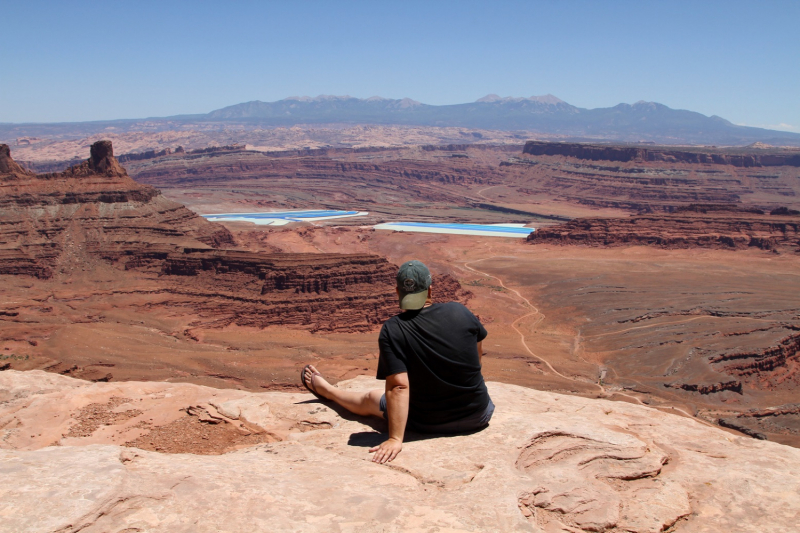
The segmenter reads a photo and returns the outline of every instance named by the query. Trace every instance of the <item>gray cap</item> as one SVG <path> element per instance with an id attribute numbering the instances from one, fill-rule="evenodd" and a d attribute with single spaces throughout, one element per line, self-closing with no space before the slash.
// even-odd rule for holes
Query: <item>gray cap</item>
<path id="1" fill-rule="evenodd" d="M 432 278 L 429 269 L 421 262 L 417 260 L 411 260 L 402 264 L 397 275 L 397 287 L 399 291 L 401 309 L 410 310 L 417 310 L 423 308 L 427 300 L 427 289 L 431 286 Z"/>

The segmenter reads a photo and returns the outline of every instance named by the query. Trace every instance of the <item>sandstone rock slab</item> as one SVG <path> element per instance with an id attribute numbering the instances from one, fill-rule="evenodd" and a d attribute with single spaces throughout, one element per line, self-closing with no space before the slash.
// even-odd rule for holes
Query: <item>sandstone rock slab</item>
<path id="1" fill-rule="evenodd" d="M 387 466 L 371 463 L 367 449 L 383 439 L 384 422 L 348 415 L 314 399 L 310 394 L 254 393 L 168 383 L 88 383 L 59 376 L 24 398 L 10 394 L 49 380 L 44 372 L 0 371 L 0 513 L 4 530 L 25 532 L 176 531 L 329 531 L 352 532 L 436 531 L 588 531 L 631 532 L 792 531 L 800 520 L 800 449 L 736 436 L 701 423 L 641 406 L 546 393 L 507 384 L 488 384 L 497 409 L 490 427 L 479 433 L 446 437 L 409 434 L 401 455 Z M 158 420 L 159 412 L 190 405 L 224 422 L 208 425 L 217 428 L 245 420 L 280 439 L 213 455 L 158 453 L 118 444 L 114 434 L 131 422 L 123 419 L 95 429 L 91 435 L 69 439 L 69 445 L 50 446 L 34 432 L 48 425 L 46 405 L 58 405 L 72 421 L 56 421 L 60 431 L 67 431 L 84 405 L 107 402 L 111 397 L 124 397 L 142 413 L 135 417 Z M 338 386 L 363 391 L 383 384 L 361 376 Z M 131 410 L 122 403 L 113 409 Z"/>

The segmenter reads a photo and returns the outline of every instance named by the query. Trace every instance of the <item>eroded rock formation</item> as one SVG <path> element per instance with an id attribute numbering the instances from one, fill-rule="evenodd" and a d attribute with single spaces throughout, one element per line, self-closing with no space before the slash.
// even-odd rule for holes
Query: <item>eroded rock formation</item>
<path id="1" fill-rule="evenodd" d="M 11 159 L 7 145 L 0 148 L 0 246 L 0 274 L 25 275 L 68 283 L 74 275 L 112 266 L 121 278 L 132 275 L 149 286 L 145 293 L 162 296 L 162 300 L 144 305 L 179 306 L 199 313 L 195 326 L 222 327 L 232 324 L 251 326 L 288 325 L 319 331 L 372 329 L 396 311 L 393 289 L 395 266 L 375 255 L 301 254 L 261 254 L 229 249 L 235 244 L 229 231 L 219 224 L 211 223 L 179 204 L 164 198 L 156 188 L 133 181 L 114 157 L 110 141 L 100 141 L 91 146 L 91 158 L 60 173 L 36 175 L 26 172 Z"/>
<path id="2" fill-rule="evenodd" d="M 186 191 L 222 198 L 221 189 L 234 183 L 243 204 L 284 208 L 293 204 L 302 207 L 312 198 L 315 204 L 389 214 L 398 214 L 398 201 L 406 207 L 401 216 L 408 216 L 411 207 L 419 209 L 418 214 L 438 220 L 491 222 L 497 211 L 520 216 L 513 221 L 530 221 L 536 215 L 555 215 L 543 207 L 555 198 L 568 204 L 639 211 L 670 212 L 689 204 L 757 204 L 762 210 L 782 206 L 797 209 L 796 198 L 800 197 L 800 166 L 736 166 L 683 158 L 643 159 L 628 155 L 629 147 L 575 145 L 577 152 L 564 151 L 561 143 L 543 143 L 567 155 L 534 155 L 522 152 L 518 146 L 480 146 L 456 145 L 432 147 L 303 150 L 280 152 L 260 152 L 241 150 L 202 153 L 168 154 L 129 162 L 130 173 L 138 180 L 160 188 L 188 203 L 200 200 L 192 195 L 180 196 Z M 762 159 L 776 151 L 749 150 Z"/>
<path id="3" fill-rule="evenodd" d="M 31 173 L 24 169 L 11 158 L 9 145 L 4 144 L 0 144 L 0 174 L 5 175 L 15 175 L 19 177 L 28 175 Z"/>
<path id="4" fill-rule="evenodd" d="M 155 188 L 137 183 L 129 177 L 113 156 L 113 149 L 109 141 L 100 141 L 92 145 L 90 159 L 61 173 L 35 175 L 24 171 L 11 159 L 7 145 L 0 146 L 0 274 L 26 274 L 48 279 L 59 269 L 66 271 L 79 265 L 90 263 L 96 254 L 154 243 L 219 247 L 234 243 L 231 234 L 223 227 L 209 223 L 183 206 L 166 199 Z"/>
<path id="5" fill-rule="evenodd" d="M 779 431 L 798 433 L 798 426 L 800 422 L 800 404 L 788 404 L 765 409 L 754 409 L 741 413 L 734 417 L 720 418 L 718 424 L 724 427 L 730 428 L 761 440 L 768 440 L 768 433 L 775 433 Z"/>
<path id="6" fill-rule="evenodd" d="M 800 174 L 800 151 L 787 149 L 694 148 L 681 151 L 669 148 L 622 145 L 598 145 L 569 143 L 533 142 L 526 143 L 521 157 L 512 158 L 502 164 L 509 174 L 506 184 L 514 184 L 521 193 L 534 196 L 555 194 L 567 201 L 602 208 L 614 208 L 636 211 L 671 212 L 688 204 L 736 204 L 772 208 L 789 203 L 796 208 L 793 202 L 798 195 L 797 178 Z"/>
<path id="7" fill-rule="evenodd" d="M 225 180 L 235 180 L 239 185 L 255 179 L 268 188 L 285 187 L 296 191 L 311 189 L 332 199 L 352 202 L 358 198 L 375 195 L 374 201 L 383 202 L 386 195 L 395 194 L 393 201 L 409 202 L 422 199 L 434 202 L 450 202 L 467 205 L 464 198 L 449 191 L 446 187 L 450 185 L 473 185 L 486 183 L 489 179 L 483 171 L 467 165 L 456 166 L 442 163 L 418 162 L 405 160 L 377 162 L 339 160 L 321 155 L 303 157 L 269 156 L 255 151 L 230 151 L 194 153 L 179 157 L 164 157 L 144 162 L 133 162 L 137 181 L 161 187 L 183 187 L 189 185 L 200 188 Z"/>
<path id="8" fill-rule="evenodd" d="M 530 141 L 525 144 L 523 152 L 530 155 L 557 155 L 592 161 L 641 162 L 676 162 L 698 164 L 707 164 L 730 165 L 738 167 L 786 166 L 800 167 L 800 153 L 785 151 L 774 151 L 770 153 L 733 153 L 693 150 L 677 150 L 662 148 L 649 148 L 630 146 L 619 146 Z"/>
<path id="9" fill-rule="evenodd" d="M 527 238 L 530 243 L 580 244 L 609 246 L 620 245 L 649 245 L 670 248 L 700 247 L 734 249 L 757 248 L 767 250 L 781 249 L 796 250 L 800 244 L 800 218 L 793 216 L 761 215 L 756 212 L 739 208 L 730 209 L 721 205 L 719 210 L 706 205 L 703 209 L 687 209 L 671 214 L 655 214 L 635 215 L 628 218 L 586 218 L 576 219 L 564 224 L 538 229 Z"/>
<path id="10" fill-rule="evenodd" d="M 396 267 L 379 256 L 351 254 L 263 254 L 233 250 L 194 249 L 168 250 L 151 248 L 107 257 L 125 269 L 154 274 L 169 284 L 164 290 L 171 294 L 170 305 L 193 308 L 200 316 L 197 326 L 220 328 L 233 324 L 252 327 L 283 326 L 298 326 L 314 331 L 367 330 L 378 326 L 396 312 L 396 297 L 393 292 Z"/>
<path id="11" fill-rule="evenodd" d="M 252 393 L 173 383 L 89 383 L 44 372 L 0 372 L 0 509 L 5 529 L 21 533 L 47 531 L 256 531 L 468 531 L 589 532 L 792 531 L 799 511 L 800 450 L 740 436 L 687 419 L 642 406 L 549 393 L 490 381 L 488 385 L 497 409 L 489 427 L 478 433 L 445 438 L 410 433 L 397 460 L 382 467 L 369 461 L 368 448 L 385 439 L 385 422 L 341 414 L 306 393 Z M 384 384 L 361 376 L 337 386 L 350 390 L 368 390 Z"/>
<path id="12" fill-rule="evenodd" d="M 733 381 L 721 382 L 710 384 L 678 383 L 673 383 L 665 384 L 665 387 L 695 392 L 705 395 L 726 391 L 732 391 L 742 395 L 742 382 L 734 380 Z"/>
<path id="13" fill-rule="evenodd" d="M 791 387 L 797 387 L 800 383 L 800 333 L 794 333 L 780 340 L 778 344 L 755 351 L 741 351 L 717 355 L 711 358 L 710 362 L 724 372 L 749 382 L 757 382 L 762 388 Z"/>

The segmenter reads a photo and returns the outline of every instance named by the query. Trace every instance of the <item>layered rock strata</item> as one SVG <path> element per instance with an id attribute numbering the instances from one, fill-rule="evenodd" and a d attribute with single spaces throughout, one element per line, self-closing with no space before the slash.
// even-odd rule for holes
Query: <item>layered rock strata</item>
<path id="1" fill-rule="evenodd" d="M 379 256 L 351 254 L 264 254 L 242 251 L 183 248 L 179 250 L 150 248 L 103 255 L 124 269 L 154 274 L 165 292 L 171 295 L 170 306 L 191 308 L 199 314 L 196 326 L 222 328 L 232 324 L 262 328 L 269 326 L 297 326 L 317 331 L 362 331 L 377 327 L 397 311 L 394 290 L 396 267 Z"/>
<path id="2" fill-rule="evenodd" d="M 405 202 L 423 199 L 435 202 L 451 202 L 464 204 L 464 199 L 454 195 L 444 187 L 451 185 L 480 185 L 489 181 L 486 173 L 469 165 L 432 164 L 425 161 L 402 160 L 379 162 L 339 160 L 323 156 L 294 157 L 278 156 L 269 157 L 261 153 L 249 151 L 233 152 L 212 152 L 200 154 L 190 154 L 180 157 L 166 157 L 133 163 L 137 181 L 162 187 L 203 187 L 216 185 L 222 180 L 242 182 L 257 179 L 274 187 L 281 180 L 289 180 L 288 185 L 295 188 L 295 192 L 309 188 L 328 194 L 333 199 L 350 200 L 364 195 L 361 187 L 380 196 L 391 194 L 398 195 L 394 199 Z"/>
<path id="3" fill-rule="evenodd" d="M 697 164 L 731 165 L 736 167 L 789 166 L 800 167 L 800 154 L 796 151 L 776 150 L 765 153 L 734 153 L 724 152 L 677 150 L 662 148 L 648 148 L 632 146 L 618 146 L 530 141 L 524 145 L 523 153 L 536 156 L 545 155 L 557 155 L 592 161 L 639 162 L 675 162 Z"/>
<path id="4" fill-rule="evenodd" d="M 681 151 L 663 148 L 565 143 L 528 142 L 520 156 L 504 162 L 510 174 L 506 184 L 513 184 L 523 194 L 535 195 L 554 194 L 567 201 L 595 207 L 638 211 L 671 212 L 691 203 L 716 204 L 725 203 L 771 209 L 784 204 L 795 208 L 800 191 L 797 180 L 800 175 L 800 151 L 778 149 L 725 149 L 703 148 Z"/>
<path id="5" fill-rule="evenodd" d="M 732 429 L 761 440 L 768 440 L 768 433 L 775 433 L 781 431 L 785 433 L 788 429 L 796 434 L 800 434 L 800 404 L 788 404 L 766 409 L 754 409 L 741 413 L 734 417 L 721 418 L 717 421 L 720 426 Z"/>
<path id="6" fill-rule="evenodd" d="M 794 530 L 800 511 L 800 450 L 736 435 L 691 420 L 641 406 L 547 393 L 494 382 L 487 384 L 497 408 L 489 428 L 475 434 L 447 437 L 409 433 L 400 456 L 387 466 L 372 463 L 367 449 L 385 439 L 385 422 L 342 414 L 306 393 L 254 393 L 170 383 L 88 383 L 44 372 L 0 372 L 0 470 L 3 476 L 0 499 L 4 527 L 14 532 L 79 531 L 87 533 L 111 531 L 430 531 L 627 532 L 636 533 L 721 531 L 754 532 Z M 341 388 L 361 391 L 383 386 L 381 382 L 361 377 L 337 385 Z"/>
<path id="7" fill-rule="evenodd" d="M 235 244 L 231 233 L 219 224 L 211 223 L 179 204 L 164 198 L 156 188 L 133 181 L 114 157 L 111 142 L 100 141 L 91 146 L 91 158 L 60 173 L 35 175 L 24 170 L 11 159 L 7 145 L 0 149 L 0 274 L 22 275 L 68 283 L 74 275 L 110 266 L 117 269 L 120 280 L 131 275 L 148 287 L 136 289 L 162 299 L 146 305 L 183 307 L 199 314 L 194 324 L 208 327 L 290 325 L 318 331 L 349 331 L 371 329 L 389 317 L 396 307 L 393 289 L 395 266 L 375 255 L 299 254 L 261 254 L 229 249 Z"/>
<path id="8" fill-rule="evenodd" d="M 216 247 L 233 245 L 233 236 L 223 227 L 209 223 L 183 206 L 165 198 L 153 187 L 139 184 L 130 178 L 113 156 L 113 149 L 109 141 L 100 141 L 92 145 L 89 159 L 60 173 L 35 175 L 23 170 L 11 159 L 7 145 L 0 146 L 0 274 L 26 274 L 49 279 L 57 269 L 68 270 L 70 265 L 91 263 L 91 256 L 117 249 L 126 249 L 148 243 L 179 244 Z"/>
<path id="9" fill-rule="evenodd" d="M 419 148 L 375 150 L 368 152 L 335 149 L 281 154 L 248 151 L 170 155 L 130 162 L 131 173 L 138 180 L 164 189 L 177 197 L 191 189 L 186 201 L 196 201 L 198 192 L 210 199 L 232 197 L 245 204 L 275 207 L 318 205 L 390 214 L 415 215 L 440 220 L 473 221 L 498 219 L 498 210 L 506 214 L 499 221 L 529 221 L 550 214 L 542 207 L 557 199 L 568 204 L 639 211 L 670 212 L 689 204 L 738 204 L 770 209 L 780 206 L 798 207 L 800 167 L 790 165 L 750 167 L 667 159 L 655 161 L 624 157 L 619 161 L 609 154 L 595 161 L 565 151 L 565 155 L 534 155 L 518 152 L 516 157 L 509 157 L 508 147 L 442 147 L 436 151 Z M 239 193 L 230 195 L 233 183 Z"/>
<path id="10" fill-rule="evenodd" d="M 716 355 L 708 360 L 722 371 L 745 381 L 756 384 L 762 388 L 772 389 L 779 388 L 788 388 L 792 389 L 800 385 L 800 333 L 793 333 L 780 340 L 776 345 L 752 351 L 739 351 Z M 786 326 L 796 331 L 799 326 Z"/>
<path id="11" fill-rule="evenodd" d="M 690 248 L 695 247 L 735 249 L 757 248 L 767 250 L 797 250 L 800 245 L 800 219 L 796 216 L 762 215 L 750 210 L 708 209 L 689 209 L 675 214 L 655 214 L 637 215 L 626 218 L 581 218 L 559 225 L 539 229 L 530 235 L 527 240 L 532 243 L 577 244 L 609 246 L 622 245 L 648 245 L 669 248 Z"/>

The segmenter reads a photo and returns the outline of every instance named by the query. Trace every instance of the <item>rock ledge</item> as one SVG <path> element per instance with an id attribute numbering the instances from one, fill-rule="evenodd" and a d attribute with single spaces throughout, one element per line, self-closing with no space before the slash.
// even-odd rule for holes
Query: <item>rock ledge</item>
<path id="1" fill-rule="evenodd" d="M 547 393 L 497 382 L 488 385 L 498 409 L 490 427 L 478 434 L 447 437 L 411 436 L 398 460 L 382 467 L 369 461 L 368 447 L 381 441 L 382 422 L 340 414 L 308 394 L 256 393 L 159 382 L 91 383 L 39 371 L 20 372 L 0 371 L 0 510 L 4 530 L 19 532 L 196 531 L 339 531 L 343 532 L 458 531 L 626 532 L 693 531 L 782 532 L 794 530 L 800 518 L 800 449 L 733 435 L 701 423 L 640 406 Z M 260 443 L 217 455 L 159 453 L 119 444 L 138 439 L 146 445 L 172 423 L 189 420 L 208 428 L 208 436 L 222 430 L 262 436 Z M 358 391 L 382 385 L 376 380 L 360 377 L 338 385 Z"/>

